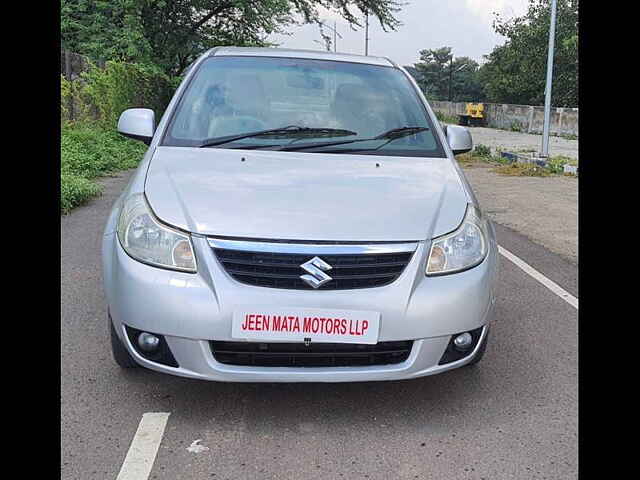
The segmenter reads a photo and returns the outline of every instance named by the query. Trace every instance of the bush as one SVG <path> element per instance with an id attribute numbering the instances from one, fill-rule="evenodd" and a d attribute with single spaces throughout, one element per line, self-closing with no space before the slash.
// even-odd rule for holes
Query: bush
<path id="1" fill-rule="evenodd" d="M 83 177 L 76 175 L 63 173 L 61 176 L 61 212 L 66 214 L 73 208 L 84 203 L 89 199 L 99 194 L 102 191 L 99 185 Z"/>
<path id="2" fill-rule="evenodd" d="M 154 66 L 108 61 L 104 68 L 99 68 L 89 62 L 89 70 L 81 73 L 80 78 L 69 81 L 61 75 L 61 118 L 62 124 L 61 147 L 61 211 L 65 213 L 99 193 L 101 188 L 91 180 L 115 171 L 136 167 L 147 148 L 141 143 L 121 137 L 114 129 L 120 114 L 128 108 L 143 107 L 153 109 L 159 120 L 180 81 L 180 77 L 169 77 Z M 73 103 L 74 117 L 71 123 L 69 107 Z"/>
<path id="3" fill-rule="evenodd" d="M 63 173 L 73 173 L 90 179 L 113 171 L 132 168 L 136 167 L 147 147 L 140 142 L 128 139 L 112 130 L 106 130 L 97 126 L 76 124 L 76 125 L 63 128 L 61 139 L 61 168 Z"/>
<path id="4" fill-rule="evenodd" d="M 72 87 L 71 83 L 65 79 L 63 75 L 61 75 L 61 119 L 63 123 L 69 119 L 69 103 L 72 97 Z"/>
<path id="5" fill-rule="evenodd" d="M 491 148 L 482 144 L 477 144 L 479 145 L 476 145 L 473 151 L 473 155 L 476 156 L 480 157 L 487 158 L 491 157 Z"/>
<path id="6" fill-rule="evenodd" d="M 513 121 L 510 126 L 510 130 L 514 132 L 522 132 L 524 129 L 524 127 L 521 122 L 517 121 Z"/>
<path id="7" fill-rule="evenodd" d="M 578 163 L 570 157 L 564 156 L 555 156 L 548 159 L 547 164 L 548 169 L 553 173 L 558 174 L 564 174 L 564 164 L 576 165 Z"/>
<path id="8" fill-rule="evenodd" d="M 89 62 L 89 70 L 81 73 L 80 79 L 70 82 L 61 76 L 61 107 L 63 120 L 70 120 L 68 108 L 71 96 L 74 103 L 74 120 L 81 122 L 95 121 L 111 128 L 116 125 L 119 115 L 128 108 L 144 107 L 154 110 L 156 118 L 160 118 L 180 81 L 179 77 L 171 78 L 154 66 L 127 63 L 118 61 L 108 61 L 103 69 Z"/>
<path id="9" fill-rule="evenodd" d="M 140 142 L 124 138 L 114 131 L 102 129 L 96 125 L 86 124 L 63 125 L 61 139 L 61 209 L 63 213 L 84 202 L 100 192 L 100 186 L 90 180 L 115 171 L 136 167 L 146 151 L 146 146 Z"/>
<path id="10" fill-rule="evenodd" d="M 143 107 L 153 109 L 159 119 L 170 98 L 170 79 L 161 72 L 149 66 L 112 61 L 108 61 L 104 69 L 93 67 L 82 75 L 86 82 L 83 92 L 88 104 L 95 108 L 101 122 L 107 125 L 115 125 L 120 114 L 128 108 Z"/>

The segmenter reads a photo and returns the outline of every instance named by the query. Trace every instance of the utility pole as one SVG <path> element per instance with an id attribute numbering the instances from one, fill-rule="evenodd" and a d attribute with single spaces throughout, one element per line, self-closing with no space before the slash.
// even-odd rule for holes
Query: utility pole
<path id="1" fill-rule="evenodd" d="M 547 71 L 545 93 L 544 120 L 543 130 L 542 149 L 540 156 L 544 158 L 548 158 L 549 144 L 550 114 L 552 85 L 553 69 L 554 50 L 557 0 L 551 0 L 551 12 L 549 36 L 547 66 Z"/>
<path id="2" fill-rule="evenodd" d="M 337 23 L 338 22 L 334 21 L 334 26 L 332 27 L 324 22 L 320 22 L 320 26 L 321 25 L 333 31 L 334 35 L 333 40 L 334 52 L 338 51 L 337 50 L 337 39 L 338 37 L 342 39 L 342 37 L 337 31 Z M 325 38 L 326 38 L 324 34 L 321 28 L 321 33 L 324 39 Z M 330 51 L 329 48 L 328 51 Z"/>
<path id="3" fill-rule="evenodd" d="M 452 102 L 452 83 L 453 63 L 453 56 L 452 54 L 450 59 L 449 78 L 449 102 Z"/>
<path id="4" fill-rule="evenodd" d="M 368 29 L 369 25 L 368 18 L 368 9 L 366 9 L 365 12 L 365 56 L 369 55 L 368 54 L 368 43 L 369 39 L 368 34 Z"/>

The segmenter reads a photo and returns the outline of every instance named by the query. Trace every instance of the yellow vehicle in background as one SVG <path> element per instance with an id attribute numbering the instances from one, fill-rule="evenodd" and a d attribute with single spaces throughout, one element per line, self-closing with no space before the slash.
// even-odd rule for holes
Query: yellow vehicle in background
<path id="1" fill-rule="evenodd" d="M 481 126 L 485 124 L 484 111 L 484 103 L 466 103 L 466 114 L 458 114 L 459 120 L 459 125 L 470 126 Z"/>

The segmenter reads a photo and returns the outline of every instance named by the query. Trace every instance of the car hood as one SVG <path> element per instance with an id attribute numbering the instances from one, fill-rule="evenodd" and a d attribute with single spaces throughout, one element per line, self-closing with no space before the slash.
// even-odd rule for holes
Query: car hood
<path id="1" fill-rule="evenodd" d="M 158 147 L 150 163 L 145 184 L 145 194 L 152 209 L 158 218 L 168 224 L 191 232 L 208 235 L 268 239 L 346 241 L 392 241 L 425 240 L 454 230 L 462 221 L 468 201 L 468 197 L 452 161 L 446 158 L 391 157 L 360 155 L 267 151 L 248 151 L 208 148 Z"/>

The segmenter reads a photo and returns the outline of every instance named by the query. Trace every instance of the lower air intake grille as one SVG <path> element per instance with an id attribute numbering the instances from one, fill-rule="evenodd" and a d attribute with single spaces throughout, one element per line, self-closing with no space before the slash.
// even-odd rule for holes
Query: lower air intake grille
<path id="1" fill-rule="evenodd" d="M 214 357 L 218 362 L 231 365 L 275 367 L 327 367 L 350 366 L 366 366 L 396 364 L 406 361 L 411 351 L 413 341 L 403 341 L 381 342 L 374 345 L 329 343 L 318 343 L 307 346 L 302 343 L 272 343 L 211 341 L 210 345 Z"/>

